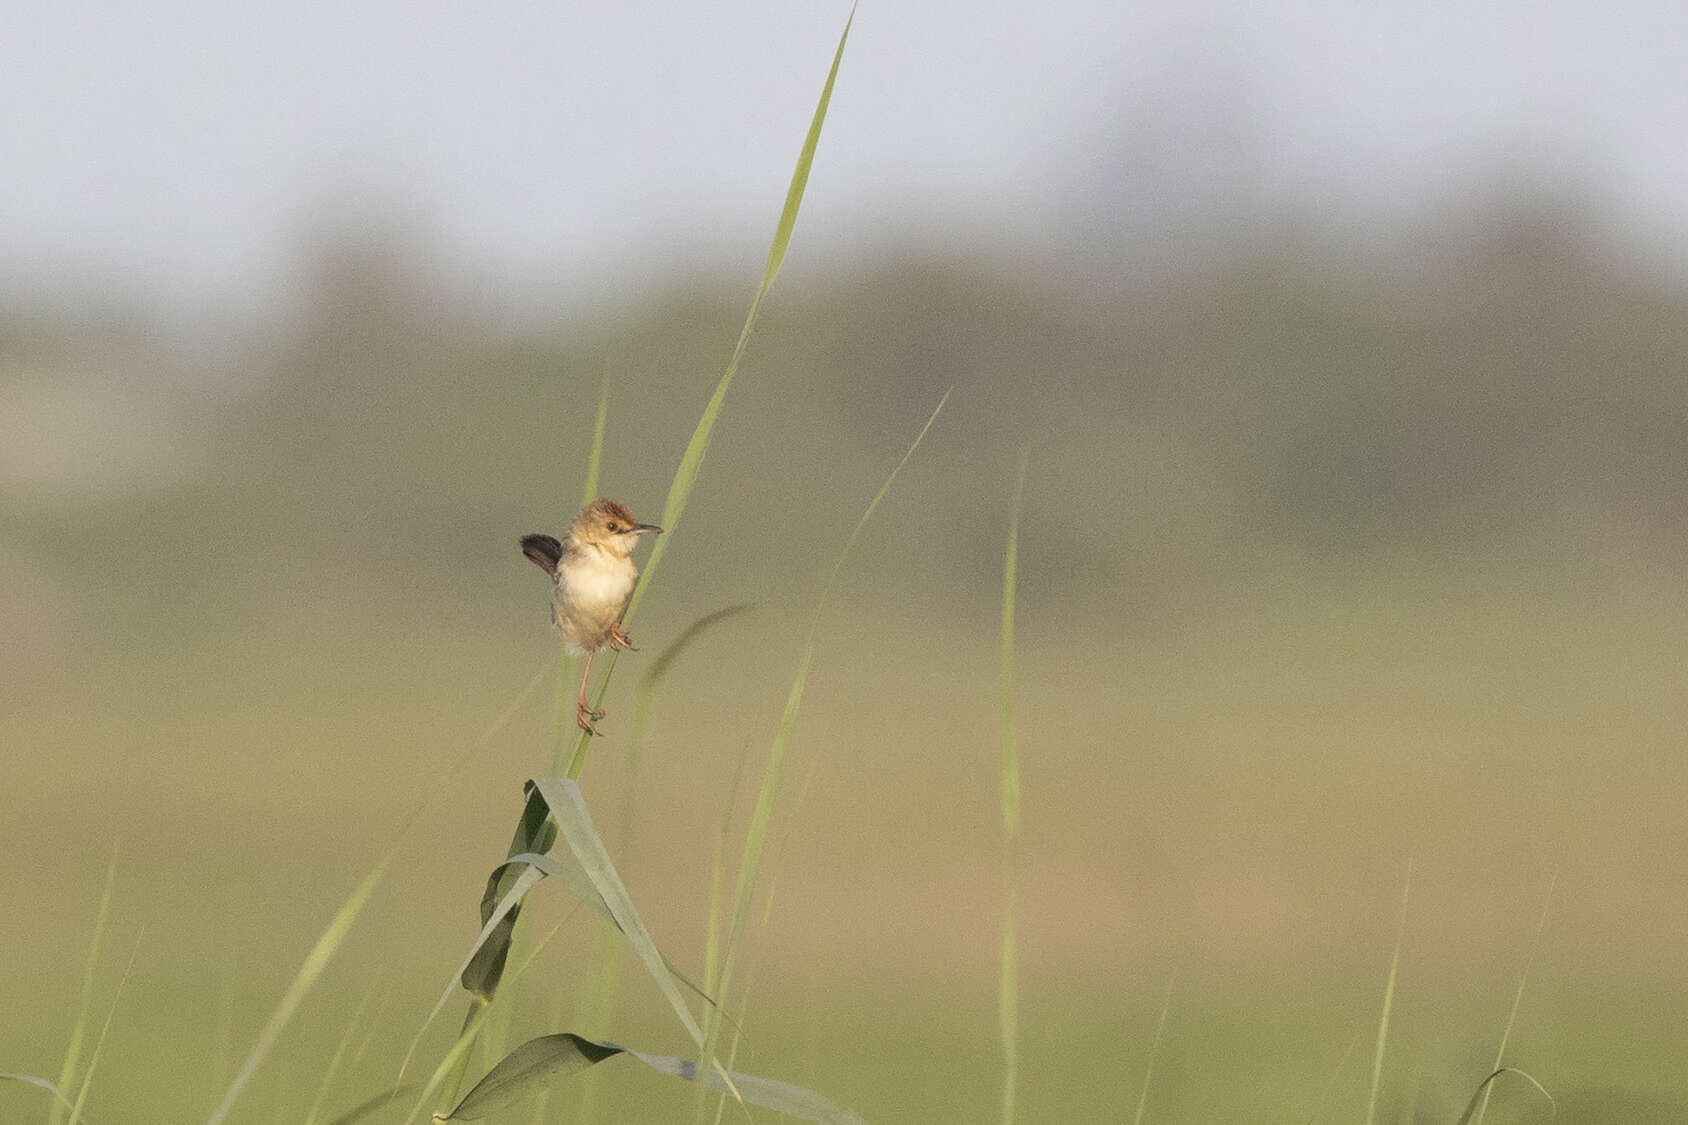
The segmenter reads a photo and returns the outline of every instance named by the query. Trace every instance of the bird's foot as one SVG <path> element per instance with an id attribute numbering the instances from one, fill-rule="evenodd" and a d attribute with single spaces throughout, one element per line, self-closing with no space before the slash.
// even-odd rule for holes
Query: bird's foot
<path id="1" fill-rule="evenodd" d="M 590 735 L 598 734 L 593 724 L 604 717 L 606 713 L 603 709 L 593 710 L 583 703 L 578 703 L 577 708 L 576 720 L 578 726 Z"/>
<path id="2" fill-rule="evenodd" d="M 612 627 L 609 639 L 610 646 L 614 649 L 637 651 L 631 643 L 630 639 L 622 629 L 619 623 Z"/>

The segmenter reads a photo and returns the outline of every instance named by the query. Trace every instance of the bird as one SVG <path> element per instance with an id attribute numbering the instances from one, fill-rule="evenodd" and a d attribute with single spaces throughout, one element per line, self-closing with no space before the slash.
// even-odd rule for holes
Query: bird
<path id="1" fill-rule="evenodd" d="M 586 699 L 587 682 L 595 652 L 607 645 L 613 649 L 633 649 L 620 623 L 639 571 L 630 556 L 644 535 L 662 533 L 662 527 L 638 522 L 624 504 L 604 497 L 587 504 L 574 519 L 563 542 L 545 534 L 527 534 L 519 539 L 523 554 L 553 578 L 552 620 L 571 650 L 587 655 L 577 698 L 576 724 L 590 735 L 598 733 L 593 724 L 604 716 L 603 710 L 591 710 Z"/>

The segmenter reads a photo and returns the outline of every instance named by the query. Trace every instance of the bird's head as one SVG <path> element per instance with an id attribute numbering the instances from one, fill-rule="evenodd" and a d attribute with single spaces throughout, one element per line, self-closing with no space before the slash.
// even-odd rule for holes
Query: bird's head
<path id="1" fill-rule="evenodd" d="M 655 525 L 639 523 L 625 506 L 614 500 L 601 498 L 586 506 L 575 519 L 570 529 L 570 539 L 582 546 L 591 546 L 620 557 L 628 557 L 645 533 L 661 533 L 662 528 Z"/>

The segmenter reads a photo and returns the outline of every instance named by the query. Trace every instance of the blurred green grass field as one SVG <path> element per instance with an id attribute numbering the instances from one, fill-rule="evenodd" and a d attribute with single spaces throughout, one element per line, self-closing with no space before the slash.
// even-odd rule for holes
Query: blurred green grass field
<path id="1" fill-rule="evenodd" d="M 1688 308 L 1546 235 L 1522 256 L 1512 234 L 1433 277 L 1346 275 L 1299 255 L 1149 292 L 1081 293 L 939 260 L 831 282 L 799 278 L 750 355 L 687 516 L 637 625 L 582 783 L 602 828 L 635 810 L 618 862 L 663 948 L 688 972 L 700 964 L 710 867 L 735 768 L 766 753 L 823 574 L 873 490 L 946 386 L 956 396 L 862 540 L 824 625 L 773 846 L 771 921 L 752 935 L 745 1067 L 816 1088 L 875 1122 L 985 1119 L 997 1107 L 996 960 L 1001 906 L 996 724 L 996 601 L 1015 454 L 1032 447 L 1022 541 L 1017 706 L 1025 794 L 1021 907 L 1022 1121 L 1123 1120 L 1133 1113 L 1167 976 L 1180 977 L 1147 1103 L 1149 1121 L 1340 1121 L 1360 1118 L 1407 856 L 1415 861 L 1380 1120 L 1452 1122 L 1489 1066 L 1552 879 L 1558 880 L 1508 1055 L 1561 1098 L 1560 1121 L 1682 1120 L 1688 848 L 1682 671 L 1688 485 L 1679 463 Z M 325 262 L 313 315 L 238 352 L 234 379 L 215 380 L 145 332 L 92 343 L 76 328 L 19 319 L 7 329 L 6 402 L 34 448 L 94 461 L 71 482 L 11 461 L 0 502 L 1 733 L 6 779 L 0 867 L 0 1070 L 56 1075 L 72 1021 L 104 868 L 116 841 L 116 892 L 93 1012 L 101 1019 L 132 945 L 141 943 L 87 1108 L 93 1122 L 194 1120 L 208 1112 L 316 935 L 419 801 L 428 812 L 351 941 L 240 1105 L 240 1120 L 298 1120 L 352 1010 L 373 987 L 373 1011 L 330 1104 L 343 1109 L 380 1089 L 473 935 L 480 885 L 506 845 L 524 781 L 550 761 L 550 635 L 543 583 L 514 548 L 522 532 L 560 529 L 571 514 L 601 372 L 612 378 L 604 490 L 650 518 L 733 337 L 734 299 L 705 289 L 554 336 L 473 318 L 420 278 L 376 271 L 374 259 Z M 542 895 L 527 929 L 563 928 L 517 999 L 509 1039 L 567 1028 L 677 1054 L 685 1047 L 645 980 L 627 970 L 613 1027 L 570 1023 L 589 919 Z M 162 428 L 147 470 L 96 449 L 63 402 L 121 371 Z M 636 777 L 624 752 L 642 665 L 700 613 L 747 600 L 757 609 L 708 633 L 669 675 Z M 616 1061 L 596 1080 L 607 1120 L 674 1120 L 691 1096 Z M 546 683 L 440 796 L 431 786 L 538 673 Z M 1489 1122 L 1544 1120 L 1526 1089 L 1501 1086 Z M 0 1087 L 0 1119 L 37 1120 L 39 1091 Z"/>

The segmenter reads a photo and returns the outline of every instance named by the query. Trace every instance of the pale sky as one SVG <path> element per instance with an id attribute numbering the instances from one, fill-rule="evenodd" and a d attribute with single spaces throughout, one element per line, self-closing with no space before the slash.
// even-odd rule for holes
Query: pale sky
<path id="1" fill-rule="evenodd" d="M 0 49 L 0 281 L 14 292 L 64 276 L 98 280 L 188 305 L 260 294 L 285 271 L 301 230 L 325 201 L 421 225 L 455 263 L 486 274 L 579 283 L 634 256 L 660 259 L 667 245 L 737 246 L 758 263 L 847 8 L 831 0 L 736 0 L 723 4 L 399 0 L 152 0 L 147 4 L 70 1 L 13 6 Z M 1267 185 L 1316 201 L 1409 209 L 1467 186 L 1485 153 L 1504 152 L 1592 187 L 1623 217 L 1645 223 L 1674 254 L 1688 247 L 1688 4 L 1639 0 L 1448 3 L 978 2 L 862 0 L 799 235 L 834 245 L 927 226 L 1037 237 L 1107 137 L 1179 135 L 1207 97 L 1245 112 Z"/>

